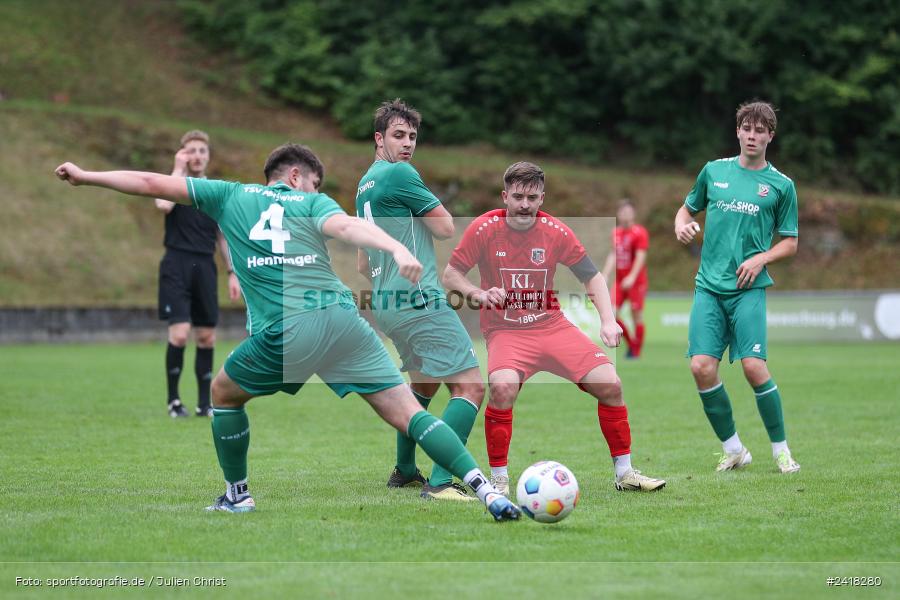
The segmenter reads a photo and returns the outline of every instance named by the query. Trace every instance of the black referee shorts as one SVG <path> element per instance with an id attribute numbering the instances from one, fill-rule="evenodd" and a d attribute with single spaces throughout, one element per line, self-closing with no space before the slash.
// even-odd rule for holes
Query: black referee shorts
<path id="1" fill-rule="evenodd" d="M 219 312 L 218 305 L 217 270 L 214 258 L 210 255 L 182 251 L 168 248 L 160 264 L 159 277 L 159 318 L 171 324 L 189 322 L 194 326 L 205 327 L 216 327 Z"/>

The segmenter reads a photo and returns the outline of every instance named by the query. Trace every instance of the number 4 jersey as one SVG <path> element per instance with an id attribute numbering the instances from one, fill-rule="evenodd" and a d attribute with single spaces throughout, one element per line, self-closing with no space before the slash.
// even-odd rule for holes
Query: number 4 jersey
<path id="1" fill-rule="evenodd" d="M 517 329 L 554 326 L 558 319 L 564 319 L 554 287 L 554 277 L 558 263 L 571 267 L 586 257 L 586 251 L 570 228 L 549 214 L 539 210 L 533 226 L 523 232 L 507 226 L 505 209 L 496 209 L 478 217 L 467 227 L 459 244 L 454 250 L 449 265 L 465 274 L 475 266 L 479 267 L 482 290 L 494 287 L 506 289 L 507 295 L 506 305 L 499 309 L 481 309 L 481 330 L 485 335 L 497 329 Z"/>
<path id="2" fill-rule="evenodd" d="M 187 178 L 188 194 L 194 206 L 215 220 L 228 243 L 231 259 L 247 305 L 247 328 L 252 335 L 293 315 L 340 303 L 353 305 L 352 293 L 334 273 L 322 231 L 323 224 L 331 216 L 345 213 L 333 199 L 324 194 L 297 191 L 280 182 L 271 186 L 192 178 Z"/>

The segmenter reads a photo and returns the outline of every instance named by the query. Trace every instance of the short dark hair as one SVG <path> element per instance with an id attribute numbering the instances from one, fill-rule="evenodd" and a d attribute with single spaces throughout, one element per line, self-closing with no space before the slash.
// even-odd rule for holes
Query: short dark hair
<path id="1" fill-rule="evenodd" d="M 544 185 L 544 172 L 538 165 L 528 162 L 522 161 L 515 163 L 508 167 L 503 176 L 504 188 L 508 190 L 512 185 L 518 183 L 527 189 L 535 187 L 539 184 L 542 188 Z"/>
<path id="2" fill-rule="evenodd" d="M 776 109 L 772 104 L 762 101 L 750 101 L 740 105 L 736 113 L 736 125 L 739 129 L 744 123 L 749 121 L 751 125 L 759 123 L 765 125 L 770 132 L 775 132 L 777 124 Z"/>
<path id="3" fill-rule="evenodd" d="M 274 149 L 267 158 L 264 168 L 264 175 L 267 183 L 280 174 L 286 167 L 298 166 L 306 175 L 314 171 L 319 177 L 320 185 L 324 179 L 324 167 L 321 161 L 310 148 L 304 145 L 292 143 L 286 143 Z"/>
<path id="4" fill-rule="evenodd" d="M 398 118 L 405 122 L 411 127 L 417 130 L 421 123 L 421 115 L 417 110 L 409 106 L 398 97 L 391 102 L 383 102 L 376 111 L 374 115 L 374 131 L 385 135 L 388 128 L 393 121 Z"/>

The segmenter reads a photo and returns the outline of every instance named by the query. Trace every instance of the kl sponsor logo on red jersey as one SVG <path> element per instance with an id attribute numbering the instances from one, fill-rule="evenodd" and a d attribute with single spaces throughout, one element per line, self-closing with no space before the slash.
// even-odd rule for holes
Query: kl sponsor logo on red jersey
<path id="1" fill-rule="evenodd" d="M 504 305 L 503 321 L 523 324 L 532 323 L 544 315 L 548 306 L 547 274 L 547 269 L 529 269 L 507 268 L 500 267 L 500 274 L 508 294 Z"/>

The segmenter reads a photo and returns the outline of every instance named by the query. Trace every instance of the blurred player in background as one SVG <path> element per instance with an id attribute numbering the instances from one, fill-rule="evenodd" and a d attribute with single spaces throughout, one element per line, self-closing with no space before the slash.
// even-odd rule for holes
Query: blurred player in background
<path id="1" fill-rule="evenodd" d="M 214 255 L 217 246 L 227 267 L 229 298 L 235 302 L 240 295 L 240 287 L 232 266 L 227 244 L 215 221 L 192 206 L 181 205 L 158 197 L 155 202 L 157 208 L 165 214 L 164 256 L 160 264 L 159 277 L 159 318 L 168 322 L 168 342 L 165 362 L 166 366 L 168 414 L 172 417 L 188 417 L 187 412 L 180 398 L 179 382 L 183 366 L 185 349 L 193 326 L 196 342 L 195 370 L 198 386 L 197 416 L 212 416 L 210 395 L 216 327 L 219 315 L 217 273 Z M 176 156 L 172 176 L 205 178 L 210 156 L 209 137 L 204 131 L 192 130 L 183 135 Z"/>
<path id="2" fill-rule="evenodd" d="M 603 271 L 604 277 L 608 283 L 614 267 L 616 278 L 613 293 L 615 304 L 617 322 L 622 329 L 628 348 L 626 356 L 630 358 L 639 358 L 643 344 L 645 329 L 643 314 L 644 301 L 648 287 L 648 281 L 646 263 L 649 244 L 649 235 L 646 229 L 635 221 L 634 207 L 628 199 L 622 199 L 617 212 L 617 223 L 613 233 L 613 252 L 608 255 Z M 630 301 L 630 308 L 635 331 L 632 335 L 618 313 L 626 300 Z"/>
<path id="3" fill-rule="evenodd" d="M 374 299 L 372 309 L 378 326 L 394 342 L 402 362 L 401 370 L 409 372 L 411 390 L 423 407 L 427 409 L 442 380 L 447 384 L 451 397 L 442 417 L 465 444 L 484 398 L 484 387 L 471 339 L 454 310 L 448 305 L 437 272 L 433 239 L 448 239 L 455 233 L 452 217 L 439 200 L 426 186 L 410 161 L 416 148 L 420 114 L 398 99 L 381 104 L 374 119 L 375 161 L 360 181 L 356 201 L 357 215 L 377 225 L 406 246 L 423 265 L 423 276 L 416 284 L 402 278 L 391 255 L 376 249 L 358 252 L 358 271 L 372 281 Z M 396 465 L 387 482 L 388 487 L 422 486 L 421 496 L 428 499 L 474 500 L 463 487 L 453 482 L 451 473 L 435 464 L 427 483 L 416 466 L 414 441 L 398 431 Z"/>
<path id="4" fill-rule="evenodd" d="M 701 229 L 693 216 L 706 210 L 706 227 L 690 320 L 688 353 L 692 372 L 708 419 L 724 448 L 716 471 L 737 469 L 750 465 L 752 457 L 737 435 L 729 397 L 718 375 L 719 364 L 727 346 L 730 362 L 740 359 L 745 377 L 755 393 L 757 405 L 772 445 L 773 456 L 781 473 L 797 472 L 801 466 L 793 459 L 787 444 L 780 393 L 767 368 L 766 288 L 773 284 L 765 265 L 795 255 L 798 245 L 798 203 L 794 183 L 766 160 L 766 149 L 774 137 L 777 122 L 774 108 L 766 102 L 752 102 L 740 105 L 736 117 L 736 133 L 740 147 L 739 156 L 707 162 L 675 217 L 675 236 L 683 244 L 689 244 Z M 782 239 L 772 246 L 773 234 L 777 231 Z"/>
<path id="5" fill-rule="evenodd" d="M 619 345 L 621 330 L 615 320 L 606 282 L 571 229 L 551 215 L 539 210 L 544 200 L 544 173 L 536 164 L 521 162 L 511 165 L 504 174 L 501 196 L 506 208 L 489 211 L 472 221 L 454 251 L 442 278 L 446 287 L 481 305 L 481 327 L 487 343 L 490 394 L 485 416 L 485 433 L 493 483 L 504 493 L 509 493 L 508 454 L 512 434 L 513 406 L 523 384 L 538 371 L 548 371 L 571 381 L 596 398 L 599 423 L 613 459 L 616 489 L 650 491 L 663 488 L 666 481 L 645 476 L 632 468 L 630 427 L 621 384 L 615 369 L 605 352 L 564 316 L 554 295 L 553 279 L 558 264 L 566 265 L 583 284 L 601 319 L 600 337 L 609 348 Z M 465 276 L 477 264 L 481 278 L 480 287 L 471 284 Z"/>
<path id="6" fill-rule="evenodd" d="M 403 245 L 367 221 L 346 215 L 333 199 L 316 191 L 323 176 L 323 165 L 308 147 L 288 143 L 272 151 L 263 169 L 267 186 L 133 171 L 87 172 L 68 162 L 55 169 L 58 177 L 74 185 L 95 185 L 130 194 L 162 198 L 182 204 L 191 204 L 215 219 L 230 245 L 247 304 L 249 335 L 230 355 L 212 383 L 214 409 L 212 423 L 214 443 L 227 489 L 207 510 L 240 513 L 256 509 L 248 490 L 247 469 L 250 429 L 244 405 L 252 398 L 284 391 L 295 395 L 314 373 L 341 397 L 353 392 L 360 394 L 386 422 L 416 441 L 431 458 L 468 484 L 497 520 L 519 519 L 520 511 L 491 485 L 455 433 L 418 404 L 375 332 L 357 311 L 350 290 L 335 276 L 325 242 L 329 236 L 360 247 L 373 247 L 391 254 L 402 276 L 418 282 L 423 267 Z"/>

